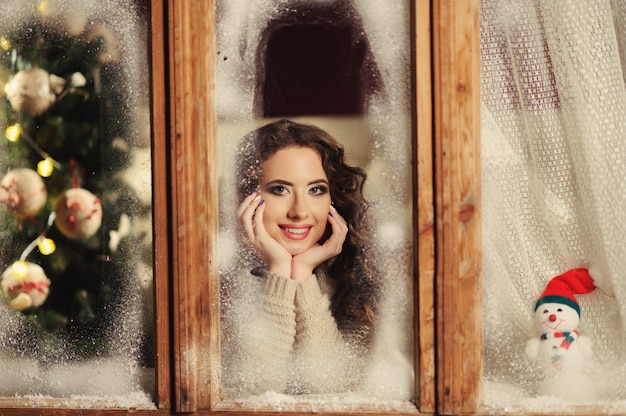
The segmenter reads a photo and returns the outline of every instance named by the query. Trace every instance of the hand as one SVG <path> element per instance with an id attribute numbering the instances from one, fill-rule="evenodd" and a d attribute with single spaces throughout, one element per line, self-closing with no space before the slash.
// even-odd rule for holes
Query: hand
<path id="1" fill-rule="evenodd" d="M 263 223 L 263 216 L 265 208 L 264 201 L 258 192 L 254 192 L 243 200 L 238 209 L 237 214 L 241 224 L 249 241 L 253 247 L 264 260 L 270 272 L 289 278 L 291 275 L 291 268 L 292 256 L 288 251 L 267 233 Z"/>
<path id="2" fill-rule="evenodd" d="M 346 238 L 348 233 L 348 227 L 346 221 L 337 211 L 332 205 L 328 217 L 328 221 L 331 226 L 331 234 L 327 240 L 322 244 L 316 244 L 302 253 L 293 257 L 291 275 L 291 279 L 301 282 L 310 277 L 317 266 L 341 253 Z"/>

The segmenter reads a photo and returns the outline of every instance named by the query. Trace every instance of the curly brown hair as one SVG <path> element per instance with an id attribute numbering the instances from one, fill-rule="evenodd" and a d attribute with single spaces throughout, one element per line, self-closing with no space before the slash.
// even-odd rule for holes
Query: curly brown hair
<path id="1" fill-rule="evenodd" d="M 361 326 L 361 330 L 370 329 L 377 313 L 379 290 L 379 284 L 369 250 L 369 228 L 367 218 L 367 203 L 363 195 L 363 189 L 367 176 L 365 170 L 346 164 L 344 147 L 327 132 L 314 125 L 299 123 L 283 119 L 265 125 L 245 136 L 242 141 L 238 154 L 238 168 L 237 187 L 239 202 L 252 193 L 260 182 L 261 166 L 271 156 L 281 149 L 292 146 L 307 147 L 317 152 L 321 158 L 323 168 L 328 178 L 331 198 L 337 210 L 347 222 L 349 231 L 341 253 L 334 258 L 319 266 L 317 272 L 325 272 L 337 280 L 340 286 L 333 299 L 333 313 L 340 326 Z"/>

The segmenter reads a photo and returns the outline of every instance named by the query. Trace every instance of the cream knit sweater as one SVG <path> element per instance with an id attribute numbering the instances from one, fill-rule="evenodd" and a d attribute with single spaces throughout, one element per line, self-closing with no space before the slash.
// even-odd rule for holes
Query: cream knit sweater
<path id="1" fill-rule="evenodd" d="M 231 361 L 225 370 L 229 374 L 223 374 L 226 390 L 237 391 L 236 395 L 255 395 L 270 391 L 281 393 L 296 394 L 339 393 L 353 390 L 358 383 L 360 363 L 363 358 L 363 348 L 357 345 L 350 345 L 339 330 L 330 310 L 330 301 L 336 289 L 335 281 L 326 277 L 314 275 L 300 283 L 265 271 L 255 296 L 245 308 L 245 316 L 238 320 L 240 326 L 229 342 L 237 342 Z"/>

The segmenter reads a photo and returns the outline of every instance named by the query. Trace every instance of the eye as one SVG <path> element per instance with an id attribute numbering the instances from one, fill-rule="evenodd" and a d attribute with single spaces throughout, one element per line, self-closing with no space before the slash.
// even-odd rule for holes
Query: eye
<path id="1" fill-rule="evenodd" d="M 544 309 L 543 312 L 544 314 L 549 313 L 549 310 L 548 309 Z"/>
<path id="2" fill-rule="evenodd" d="M 315 196 L 324 195 L 328 193 L 328 187 L 324 185 L 316 185 L 312 187 L 311 187 L 309 191 L 310 194 Z"/>
<path id="3" fill-rule="evenodd" d="M 288 193 L 289 192 L 287 188 L 284 186 L 280 185 L 276 185 L 271 187 L 267 190 L 271 193 L 277 195 L 283 195 Z"/>
<path id="4" fill-rule="evenodd" d="M 562 312 L 563 311 L 562 308 L 558 308 L 557 311 L 558 312 Z"/>

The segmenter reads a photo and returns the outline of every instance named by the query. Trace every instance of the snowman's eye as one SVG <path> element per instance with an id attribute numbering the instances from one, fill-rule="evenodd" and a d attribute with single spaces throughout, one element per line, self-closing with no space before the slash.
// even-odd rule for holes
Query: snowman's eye
<path id="1" fill-rule="evenodd" d="M 562 312 L 563 311 L 562 308 L 558 308 L 557 311 L 558 312 Z"/>
<path id="2" fill-rule="evenodd" d="M 544 309 L 543 313 L 545 314 L 549 312 L 548 309 Z"/>

